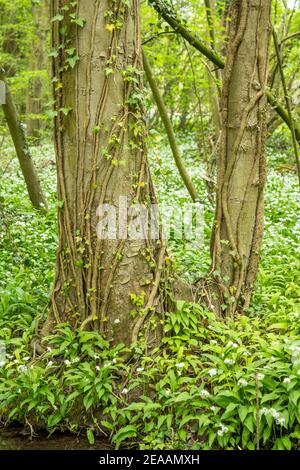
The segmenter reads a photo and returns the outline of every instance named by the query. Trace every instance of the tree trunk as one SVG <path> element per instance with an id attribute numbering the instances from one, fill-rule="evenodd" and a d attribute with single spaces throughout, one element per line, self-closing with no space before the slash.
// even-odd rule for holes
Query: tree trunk
<path id="1" fill-rule="evenodd" d="M 212 75 L 212 71 L 208 70 L 208 74 L 209 92 L 211 108 L 212 120 L 213 125 L 215 133 L 215 142 L 217 142 L 219 138 L 221 126 L 221 121 L 219 99 L 219 89 L 218 84 L 221 83 L 221 71 L 218 69 L 214 71 L 215 79 Z M 215 15 L 215 4 L 214 0 L 205 0 L 206 13 L 207 21 L 211 42 L 212 48 L 217 51 L 216 45 L 216 41 L 214 24 L 213 19 Z M 213 66 L 211 62 L 208 67 Z"/>
<path id="2" fill-rule="evenodd" d="M 238 310 L 249 306 L 258 267 L 259 255 L 263 233 L 264 204 L 263 199 L 266 172 L 265 155 L 266 115 L 266 99 L 268 48 L 271 29 L 270 20 L 271 0 L 232 0 L 230 10 L 231 17 L 227 58 L 224 73 L 222 100 L 222 122 L 221 153 L 218 172 L 217 206 L 212 241 L 212 273 L 217 287 L 213 303 L 218 311 L 228 315 Z"/>
<path id="3" fill-rule="evenodd" d="M 145 320 L 155 320 L 157 312 L 162 312 L 164 305 L 160 287 L 164 270 L 165 249 L 160 230 L 151 238 L 149 231 L 149 222 L 145 224 L 145 238 L 118 236 L 109 238 L 99 237 L 102 204 L 111 204 L 117 212 L 121 209 L 120 197 L 126 198 L 128 208 L 134 203 L 145 204 L 147 216 L 155 199 L 144 144 L 145 129 L 142 88 L 142 53 L 140 40 L 139 1 L 107 0 L 78 2 L 75 12 L 67 0 L 52 0 L 53 32 L 53 50 L 60 52 L 53 60 L 54 92 L 56 101 L 55 136 L 58 178 L 59 215 L 59 245 L 50 314 L 42 330 L 42 335 L 47 334 L 55 323 L 65 321 L 82 329 L 94 329 L 115 343 L 122 342 L 128 344 L 137 340 L 139 332 Z M 160 326 L 154 328 L 155 340 L 160 337 Z M 129 226 L 135 221 L 132 213 L 127 221 Z"/>
<path id="4" fill-rule="evenodd" d="M 143 52 L 143 63 L 146 76 L 148 81 L 162 121 L 165 129 L 176 165 L 186 188 L 188 191 L 193 201 L 199 200 L 196 189 L 187 171 L 178 146 L 177 143 L 175 133 L 171 122 L 169 118 L 167 110 L 161 94 L 152 72 L 151 67 L 145 52 Z"/>
<path id="5" fill-rule="evenodd" d="M 27 135 L 38 139 L 43 128 L 43 121 L 39 116 L 43 111 L 43 98 L 45 94 L 44 92 L 43 79 L 41 75 L 42 72 L 47 70 L 47 37 L 49 29 L 49 8 L 47 0 L 42 0 L 37 4 L 33 3 L 32 8 L 33 16 L 36 28 L 35 33 L 36 38 L 33 45 L 33 50 L 30 56 L 30 60 L 29 67 L 30 71 L 34 72 L 34 77 L 30 79 L 29 84 L 26 107 L 27 123 Z"/>
<path id="6" fill-rule="evenodd" d="M 20 120 L 14 103 L 3 73 L 0 68 L 0 80 L 4 83 L 5 91 L 5 101 L 2 106 L 5 118 L 8 125 L 18 158 L 25 181 L 30 199 L 33 205 L 36 209 L 44 211 L 47 207 L 46 201 L 41 188 L 38 176 L 35 169 L 30 153 L 24 132 L 23 126 Z"/>

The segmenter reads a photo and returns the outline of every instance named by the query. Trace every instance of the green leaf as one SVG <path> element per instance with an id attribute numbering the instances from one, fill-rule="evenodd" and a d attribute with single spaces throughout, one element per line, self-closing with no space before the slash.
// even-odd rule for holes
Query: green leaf
<path id="1" fill-rule="evenodd" d="M 95 441 L 95 439 L 93 431 L 91 429 L 87 429 L 86 434 L 87 434 L 87 438 L 89 442 L 90 445 L 94 445 Z"/>
<path id="2" fill-rule="evenodd" d="M 240 405 L 238 409 L 238 413 L 241 421 L 243 423 L 248 413 L 248 406 L 244 405 Z"/>
<path id="3" fill-rule="evenodd" d="M 51 21 L 54 22 L 58 21 L 62 21 L 64 18 L 64 16 L 60 14 L 57 14 L 57 15 L 53 17 Z"/>
<path id="4" fill-rule="evenodd" d="M 222 419 L 226 419 L 229 418 L 235 414 L 235 411 L 236 409 L 239 405 L 236 403 L 230 403 L 227 407 L 225 411 L 222 416 Z"/>
<path id="5" fill-rule="evenodd" d="M 246 426 L 248 430 L 252 433 L 253 433 L 254 429 L 254 420 L 253 415 L 248 415 L 244 422 L 244 426 Z"/>
<path id="6" fill-rule="evenodd" d="M 300 395 L 300 390 L 293 390 L 289 395 L 289 401 L 296 407 L 297 407 L 297 403 L 299 399 Z"/>
<path id="7" fill-rule="evenodd" d="M 136 426 L 132 425 L 127 425 L 119 430 L 115 435 L 112 440 L 112 442 L 119 444 L 125 440 L 134 437 L 136 437 L 137 433 L 137 429 Z"/>

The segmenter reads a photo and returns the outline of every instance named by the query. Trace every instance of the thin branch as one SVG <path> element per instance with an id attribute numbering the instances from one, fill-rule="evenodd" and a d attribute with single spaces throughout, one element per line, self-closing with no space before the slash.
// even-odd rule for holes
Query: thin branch
<path id="1" fill-rule="evenodd" d="M 194 47 L 205 56 L 219 68 L 223 69 L 225 65 L 224 60 L 212 49 L 204 44 L 200 39 L 196 37 L 177 19 L 175 15 L 167 11 L 166 6 L 162 5 L 160 0 L 149 0 L 149 2 L 157 12 L 168 24 Z M 289 114 L 281 105 L 270 91 L 266 92 L 267 99 L 272 108 L 275 110 L 291 130 L 294 125 L 297 142 L 300 143 L 300 129 L 296 126 L 294 120 L 292 124 Z"/>
<path id="2" fill-rule="evenodd" d="M 145 45 L 154 40 L 158 38 L 159 36 L 173 34 L 173 35 L 178 33 L 175 32 L 177 31 L 165 31 L 161 32 L 156 34 L 157 35 L 152 36 L 148 39 L 146 39 L 143 43 L 142 41 L 142 45 Z"/>
<path id="3" fill-rule="evenodd" d="M 144 68 L 146 75 L 148 81 L 155 101 L 157 106 L 169 140 L 170 145 L 174 158 L 176 165 L 184 183 L 189 193 L 194 201 L 199 200 L 199 197 L 190 177 L 186 169 L 180 153 L 180 151 L 177 145 L 175 134 L 163 100 L 153 75 L 152 72 L 151 67 L 147 58 L 143 50 L 143 60 Z"/>

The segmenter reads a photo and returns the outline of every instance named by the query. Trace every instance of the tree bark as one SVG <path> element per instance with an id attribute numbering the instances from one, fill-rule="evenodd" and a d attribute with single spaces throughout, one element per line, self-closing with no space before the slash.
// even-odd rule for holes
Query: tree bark
<path id="1" fill-rule="evenodd" d="M 4 73 L 0 70 L 0 79 L 5 85 L 5 104 L 2 104 L 4 115 L 9 128 L 10 132 L 20 164 L 21 170 L 23 174 L 27 188 L 29 196 L 33 206 L 38 210 L 45 211 L 47 208 L 46 200 L 43 194 L 38 176 L 32 160 L 22 124 L 19 117 L 8 86 L 5 79 Z"/>
<path id="2" fill-rule="evenodd" d="M 142 88 L 142 52 L 140 40 L 139 1 L 108 0 L 79 2 L 75 9 L 65 9 L 70 5 L 68 0 L 52 0 L 53 29 L 52 33 L 53 49 L 60 52 L 53 60 L 54 91 L 56 103 L 55 138 L 58 178 L 58 195 L 61 208 L 58 215 L 59 237 L 55 282 L 52 293 L 50 314 L 41 331 L 42 335 L 48 334 L 54 324 L 65 321 L 82 329 L 94 329 L 113 342 L 127 344 L 137 341 L 139 332 L 150 315 L 154 321 L 164 309 L 164 299 L 161 288 L 165 267 L 165 246 L 159 229 L 157 239 L 150 237 L 147 223 L 145 239 L 116 238 L 112 239 L 99 239 L 97 232 L 100 204 L 112 204 L 117 212 L 120 208 L 120 196 L 127 198 L 128 208 L 134 203 L 145 204 L 149 216 L 150 206 L 156 202 L 150 175 L 144 143 L 145 131 Z M 154 327 L 153 342 L 160 338 L 160 326 Z M 70 50 L 75 49 L 70 57 Z"/>
<path id="3" fill-rule="evenodd" d="M 230 12 L 231 17 L 226 65 L 224 71 L 222 98 L 222 123 L 221 150 L 218 172 L 217 206 L 212 239 L 212 272 L 217 288 L 213 302 L 219 312 L 228 315 L 249 306 L 258 267 L 259 255 L 263 233 L 264 206 L 263 195 L 266 174 L 265 151 L 266 121 L 266 99 L 268 51 L 271 28 L 270 22 L 271 0 L 232 0 Z"/>

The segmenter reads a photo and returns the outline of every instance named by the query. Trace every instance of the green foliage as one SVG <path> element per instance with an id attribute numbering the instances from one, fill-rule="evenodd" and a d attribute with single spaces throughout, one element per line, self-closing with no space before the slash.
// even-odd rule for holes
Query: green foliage
<path id="1" fill-rule="evenodd" d="M 270 170 L 266 201 L 266 230 L 260 271 L 253 304 L 247 315 L 222 322 L 200 305 L 178 302 L 176 311 L 167 313 L 164 324 L 165 334 L 161 348 L 148 355 L 142 343 L 132 349 L 130 363 L 124 363 L 124 354 L 129 351 L 121 345 L 113 348 L 97 333 L 72 331 L 68 325 L 59 325 L 56 334 L 47 339 L 45 354 L 38 358 L 30 346 L 38 322 L 43 320 L 53 273 L 56 244 L 55 210 L 56 206 L 54 166 L 47 163 L 52 155 L 51 147 L 42 147 L 44 160 L 37 159 L 38 149 L 33 151 L 50 206 L 49 214 L 43 216 L 32 210 L 17 163 L 11 161 L 11 148 L 4 146 L 4 156 L 8 165 L 1 181 L 1 211 L 0 308 L 1 338 L 7 346 L 6 362 L 0 368 L 1 421 L 8 424 L 17 421 L 36 430 L 41 426 L 52 432 L 56 430 L 84 431 L 90 444 L 103 432 L 112 438 L 114 446 L 131 445 L 146 449 L 227 448 L 255 449 L 256 443 L 256 391 L 255 374 L 258 374 L 259 424 L 260 447 L 270 449 L 297 449 L 300 435 L 300 352 L 299 266 L 298 245 L 299 236 L 297 188 L 296 179 L 290 174 Z M 171 155 L 154 133 L 150 141 L 155 185 L 159 187 L 160 201 L 171 200 L 175 206 L 183 205 L 189 198 L 174 170 Z M 171 241 L 172 258 L 183 273 L 192 278 L 205 272 L 208 259 L 209 228 L 213 209 L 208 203 L 205 208 L 205 254 L 199 253 L 195 247 L 189 252 L 185 240 Z M 144 297 L 132 294 L 132 304 L 143 309 Z M 196 171 L 200 164 L 187 158 L 190 172 Z M 191 149 L 191 140 L 185 139 L 183 148 Z M 199 179 L 199 193 L 204 194 L 205 187 Z M 171 171 L 174 179 L 167 178 Z"/>

